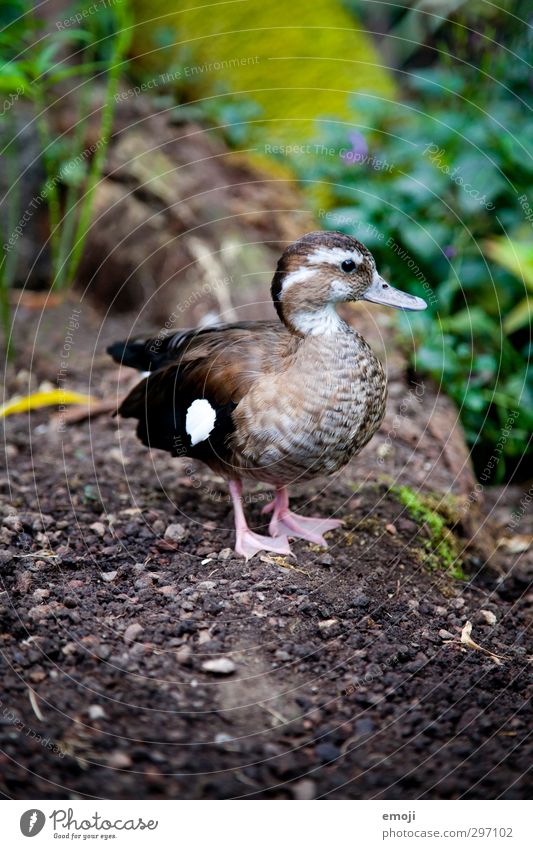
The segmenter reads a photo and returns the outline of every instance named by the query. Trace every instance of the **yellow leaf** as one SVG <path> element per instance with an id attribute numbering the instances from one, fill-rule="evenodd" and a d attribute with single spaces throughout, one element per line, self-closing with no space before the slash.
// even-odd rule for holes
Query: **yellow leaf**
<path id="1" fill-rule="evenodd" d="M 14 397 L 0 407 L 0 417 L 5 417 L 13 414 L 25 412 L 32 409 L 36 409 L 48 406 L 62 406 L 74 404 L 89 404 L 95 400 L 92 396 L 85 395 L 77 392 L 59 389 L 55 389 L 48 391 L 39 391 L 23 397 Z"/>

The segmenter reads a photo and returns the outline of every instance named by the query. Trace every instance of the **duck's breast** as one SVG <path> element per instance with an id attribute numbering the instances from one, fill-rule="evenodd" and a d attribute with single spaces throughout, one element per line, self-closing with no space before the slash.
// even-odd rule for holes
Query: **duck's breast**
<path id="1" fill-rule="evenodd" d="M 308 478 L 337 470 L 367 443 L 381 423 L 385 411 L 386 379 L 380 363 L 363 339 L 350 331 L 340 344 L 337 336 L 306 339 L 292 358 L 284 372 L 258 381 L 235 410 L 234 464 L 242 466 L 248 476 L 275 482 Z"/>

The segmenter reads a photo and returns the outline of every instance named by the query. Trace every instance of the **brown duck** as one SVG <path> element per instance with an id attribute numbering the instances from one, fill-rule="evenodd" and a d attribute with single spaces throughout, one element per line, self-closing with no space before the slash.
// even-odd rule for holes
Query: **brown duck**
<path id="1" fill-rule="evenodd" d="M 341 525 L 337 519 L 298 516 L 289 509 L 287 485 L 337 471 L 368 443 L 384 417 L 387 382 L 382 366 L 364 339 L 337 315 L 336 304 L 360 299 L 408 310 L 424 310 L 426 301 L 393 288 L 379 276 L 372 254 L 359 241 L 338 232 L 312 232 L 290 245 L 281 256 L 272 282 L 271 293 L 280 321 L 249 321 L 197 330 L 184 330 L 163 338 L 115 343 L 107 350 L 117 362 L 151 373 L 126 396 L 119 409 L 120 416 L 138 418 L 137 434 L 146 446 L 201 460 L 228 480 L 235 511 L 236 552 L 248 559 L 261 550 L 290 554 L 288 537 L 300 538 L 325 546 L 324 533 Z M 242 480 L 262 481 L 275 487 L 275 498 L 262 512 L 272 512 L 268 537 L 249 530 L 242 506 Z"/>

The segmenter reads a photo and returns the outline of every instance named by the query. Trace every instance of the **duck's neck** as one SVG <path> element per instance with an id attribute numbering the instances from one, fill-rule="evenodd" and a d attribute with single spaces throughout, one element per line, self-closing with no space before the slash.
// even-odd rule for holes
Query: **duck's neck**
<path id="1" fill-rule="evenodd" d="M 296 309 L 288 310 L 284 309 L 281 317 L 287 328 L 301 337 L 314 336 L 330 336 L 349 331 L 349 327 L 339 316 L 332 302 L 314 307 L 309 305 Z"/>

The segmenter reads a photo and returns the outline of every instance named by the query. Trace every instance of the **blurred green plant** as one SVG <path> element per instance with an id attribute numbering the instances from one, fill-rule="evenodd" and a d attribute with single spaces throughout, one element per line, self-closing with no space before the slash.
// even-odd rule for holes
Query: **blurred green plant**
<path id="1" fill-rule="evenodd" d="M 413 74 L 403 102 L 395 103 L 360 93 L 351 103 L 358 122 L 351 128 L 336 120 L 321 124 L 319 140 L 324 154 L 293 156 L 292 165 L 311 198 L 323 227 L 347 232 L 364 242 L 373 252 L 383 272 L 393 284 L 425 297 L 430 307 L 425 313 L 402 315 L 399 323 L 405 339 L 414 344 L 413 367 L 432 376 L 457 403 L 478 473 L 484 469 L 511 413 L 518 413 L 492 475 L 496 481 L 510 478 L 520 460 L 533 453 L 533 373 L 531 362 L 532 250 L 530 217 L 526 200 L 533 184 L 533 125 L 523 104 L 503 78 L 499 84 L 479 86 L 479 71 L 468 73 L 452 66 L 426 69 Z M 529 65 L 522 63 L 522 75 L 528 77 Z M 518 79 L 517 61 L 512 69 L 513 79 Z"/>
<path id="2" fill-rule="evenodd" d="M 0 14 L 0 94 L 4 99 L 3 118 L 7 125 L 7 141 L 3 153 L 10 170 L 10 184 L 4 200 L 7 208 L 8 237 L 3 240 L 0 274 L 0 308 L 5 339 L 9 340 L 10 315 L 9 294 L 16 277 L 17 240 L 8 241 L 26 212 L 22 207 L 16 163 L 17 130 L 14 118 L 17 100 L 21 98 L 33 104 L 46 179 L 37 201 L 45 200 L 48 206 L 52 268 L 51 289 L 66 290 L 75 278 L 89 227 L 95 187 L 101 175 L 111 134 L 116 92 L 131 38 L 131 24 L 127 1 L 104 5 L 91 13 L 88 2 L 80 2 L 62 12 L 65 17 L 56 30 L 46 27 L 30 0 L 12 0 L 2 6 Z M 77 93 L 78 112 L 73 132 L 58 138 L 54 130 L 51 107 L 64 91 L 66 81 L 72 81 Z M 102 75 L 104 89 L 98 142 L 87 146 L 86 133 L 91 116 L 90 85 L 97 75 Z"/>
<path id="3" fill-rule="evenodd" d="M 489 256 L 503 268 L 507 270 L 523 283 L 526 290 L 526 295 L 505 317 L 503 321 L 503 327 L 506 333 L 511 334 L 530 325 L 533 314 L 533 244 L 524 242 L 512 241 L 505 237 L 496 237 L 485 242 L 485 249 Z"/>

